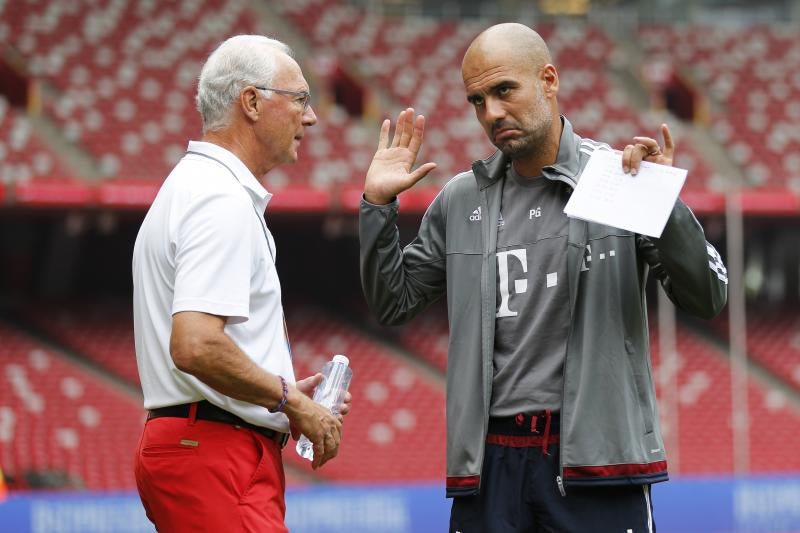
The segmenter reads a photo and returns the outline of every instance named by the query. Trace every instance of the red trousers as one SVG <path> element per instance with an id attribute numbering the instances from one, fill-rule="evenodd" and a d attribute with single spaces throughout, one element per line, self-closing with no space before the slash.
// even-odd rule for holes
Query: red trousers
<path id="1" fill-rule="evenodd" d="M 165 417 L 150 420 L 146 423 L 135 460 L 135 474 L 138 490 L 147 515 L 160 533 L 195 532 L 288 532 L 285 523 L 285 481 L 280 448 L 277 443 L 249 429 L 212 421 Z"/>

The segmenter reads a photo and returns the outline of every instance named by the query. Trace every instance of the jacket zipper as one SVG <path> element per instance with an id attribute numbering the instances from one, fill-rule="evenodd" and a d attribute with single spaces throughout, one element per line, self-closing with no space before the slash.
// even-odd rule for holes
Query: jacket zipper
<path id="1" fill-rule="evenodd" d="M 567 359 L 569 355 L 569 342 L 572 337 L 572 331 L 574 324 L 572 319 L 574 312 L 572 300 L 570 296 L 570 325 L 568 338 L 567 351 L 565 355 L 562 379 L 562 405 L 561 414 L 563 423 L 565 399 L 566 381 Z M 560 493 L 562 497 L 566 497 L 566 491 L 563 479 L 564 472 L 563 447 L 564 438 L 559 438 L 559 473 L 556 477 L 556 482 Z M 586 247 L 586 242 L 584 242 L 584 248 L 580 251 L 578 268 L 579 270 L 585 255 Z M 584 227 L 584 240 L 588 242 L 588 223 Z M 574 289 L 576 292 L 580 281 L 580 269 L 579 271 Z M 562 424 L 562 433 L 564 424 Z"/>
<path id="2" fill-rule="evenodd" d="M 494 265 L 489 265 L 488 259 L 493 250 L 496 250 L 497 217 L 493 217 L 489 199 L 488 187 L 479 190 L 482 194 L 481 202 L 485 209 L 485 215 L 481 223 L 483 225 L 488 225 L 488 231 L 481 229 L 485 240 L 482 261 L 481 285 L 486 284 L 486 286 L 481 288 L 481 313 L 483 314 L 484 308 L 493 310 L 494 300 L 484 303 L 484 299 L 490 285 L 489 280 L 494 272 Z M 481 366 L 485 377 L 483 383 L 485 412 L 483 418 L 483 431 L 484 437 L 488 431 L 489 413 L 489 406 L 491 399 L 492 376 L 491 367 L 491 359 L 484 361 L 484 347 L 485 339 L 481 339 Z M 482 467 L 485 455 L 485 442 L 479 464 L 480 472 L 482 475 Z M 481 476 L 478 487 L 478 492 L 483 481 Z M 490 312 L 490 320 L 494 320 L 493 312 Z M 502 202 L 502 187 L 499 201 Z M 496 279 L 492 279 L 492 283 L 496 284 Z M 484 322 L 483 315 L 480 322 Z M 494 244 L 493 242 L 492 235 L 494 235 Z"/>

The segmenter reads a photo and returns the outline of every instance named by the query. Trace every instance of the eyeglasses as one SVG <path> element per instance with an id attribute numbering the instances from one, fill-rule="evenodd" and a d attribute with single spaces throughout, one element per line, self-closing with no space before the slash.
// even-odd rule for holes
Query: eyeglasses
<path id="1" fill-rule="evenodd" d="M 290 95 L 295 97 L 295 101 L 301 104 L 304 111 L 307 109 L 310 104 L 311 95 L 309 91 L 294 91 L 290 90 L 280 89 L 269 87 L 263 87 L 255 86 L 255 88 L 264 91 L 271 91 L 276 93 Z"/>

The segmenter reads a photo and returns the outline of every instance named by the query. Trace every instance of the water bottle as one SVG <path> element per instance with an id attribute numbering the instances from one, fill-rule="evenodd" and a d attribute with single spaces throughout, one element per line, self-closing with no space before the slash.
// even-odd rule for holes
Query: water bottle
<path id="1" fill-rule="evenodd" d="M 344 355 L 336 354 L 332 360 L 325 364 L 322 370 L 323 380 L 315 389 L 313 397 L 314 401 L 330 409 L 333 414 L 337 414 L 343 401 L 352 377 L 352 370 L 349 366 L 349 359 Z M 313 461 L 313 443 L 303 434 L 297 443 L 296 450 L 301 457 Z"/>

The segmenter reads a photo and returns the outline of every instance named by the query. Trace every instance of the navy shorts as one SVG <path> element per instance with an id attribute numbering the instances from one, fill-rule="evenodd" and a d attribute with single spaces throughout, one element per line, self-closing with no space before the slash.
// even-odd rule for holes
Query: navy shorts
<path id="1" fill-rule="evenodd" d="M 453 500 L 450 524 L 450 533 L 509 533 L 513 532 L 594 533 L 648 533 L 656 531 L 653 521 L 649 485 L 604 486 L 600 487 L 567 487 L 566 496 L 562 496 L 556 481 L 559 471 L 558 418 L 555 414 L 547 428 L 546 415 L 542 414 L 536 417 L 522 416 L 490 420 L 479 495 L 457 497 Z"/>

